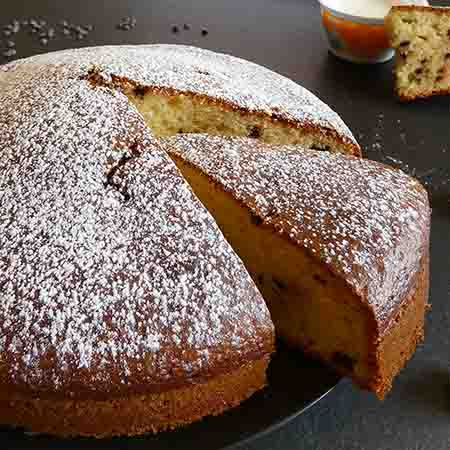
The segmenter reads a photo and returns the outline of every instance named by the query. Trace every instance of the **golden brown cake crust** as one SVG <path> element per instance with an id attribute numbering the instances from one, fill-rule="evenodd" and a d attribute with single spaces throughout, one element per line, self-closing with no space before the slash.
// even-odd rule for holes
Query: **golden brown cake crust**
<path id="1" fill-rule="evenodd" d="M 428 194 L 418 181 L 398 170 L 376 162 L 344 155 L 305 150 L 298 146 L 273 146 L 247 138 L 219 137 L 196 134 L 185 134 L 168 138 L 163 141 L 166 149 L 170 154 L 199 169 L 220 187 L 249 209 L 261 223 L 305 250 L 314 258 L 346 282 L 372 313 L 377 332 L 381 335 L 389 325 L 409 291 L 419 270 L 423 255 L 427 253 L 429 245 L 430 211 Z"/>
<path id="2" fill-rule="evenodd" d="M 366 341 L 364 353 L 359 353 L 353 363 L 345 353 L 329 353 L 324 356 L 311 350 L 307 337 L 288 330 L 281 337 L 295 347 L 300 347 L 307 353 L 325 360 L 343 374 L 351 376 L 357 385 L 374 391 L 381 399 L 390 388 L 393 378 L 413 353 L 423 334 L 424 313 L 428 297 L 430 211 L 427 193 L 418 181 L 397 170 L 375 162 L 288 146 L 276 147 L 242 138 L 213 137 L 204 135 L 179 135 L 164 140 L 165 147 L 188 178 L 197 179 L 186 168 L 193 168 L 211 187 L 225 193 L 248 211 L 256 227 L 264 227 L 288 241 L 342 281 L 342 285 L 333 292 L 335 303 L 343 302 L 349 289 L 354 295 L 353 306 L 359 309 L 367 324 L 360 339 Z M 302 288 L 298 292 L 299 302 L 315 301 Z M 353 364 L 362 362 L 367 370 L 353 371 Z M 350 364 L 338 364 L 335 358 L 341 354 Z M 291 310 L 293 331 L 296 321 L 295 310 Z M 295 266 L 295 259 L 290 263 Z"/>
<path id="3" fill-rule="evenodd" d="M 0 148 L 2 155 L 0 185 L 2 196 L 0 230 L 0 389 L 73 398 L 104 398 L 162 391 L 236 369 L 250 360 L 257 360 L 271 353 L 274 345 L 273 325 L 263 299 L 249 276 L 209 214 L 195 197 L 168 156 L 163 152 L 142 118 L 122 93 L 102 87 L 94 88 L 69 67 L 52 64 L 36 64 L 22 61 L 0 69 Z"/>
<path id="4" fill-rule="evenodd" d="M 247 363 L 233 371 L 213 377 L 201 383 L 196 382 L 178 389 L 169 390 L 159 393 L 130 394 L 124 397 L 110 398 L 105 400 L 57 398 L 48 398 L 37 393 L 33 395 L 20 393 L 10 389 L 0 390 L 0 423 L 13 425 L 38 432 L 66 437 L 73 436 L 105 437 L 142 434 L 149 432 L 157 432 L 175 428 L 198 420 L 207 415 L 216 415 L 240 403 L 265 386 L 266 381 L 265 374 L 269 358 L 265 358 Z"/>

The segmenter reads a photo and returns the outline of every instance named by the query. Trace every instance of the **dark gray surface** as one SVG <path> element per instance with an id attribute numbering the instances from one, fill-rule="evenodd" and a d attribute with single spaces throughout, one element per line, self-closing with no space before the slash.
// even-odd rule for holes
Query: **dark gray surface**
<path id="1" fill-rule="evenodd" d="M 450 449 L 450 392 L 449 351 L 450 307 L 447 302 L 449 292 L 450 224 L 450 96 L 406 105 L 399 104 L 392 95 L 391 64 L 376 66 L 357 66 L 339 61 L 328 54 L 321 34 L 318 4 L 313 0 L 230 0 L 221 2 L 210 0 L 184 0 L 76 1 L 6 1 L 0 6 L 1 22 L 5 23 L 15 17 L 41 16 L 51 20 L 68 19 L 82 24 L 93 23 L 96 29 L 87 38 L 75 45 L 92 45 L 111 43 L 187 43 L 230 53 L 255 61 L 289 76 L 311 90 L 338 111 L 356 135 L 367 157 L 397 164 L 427 183 L 433 205 L 431 310 L 427 318 L 426 339 L 406 368 L 395 381 L 393 390 L 384 402 L 379 402 L 371 395 L 353 388 L 349 382 L 343 382 L 314 408 L 281 429 L 242 447 L 247 450 L 342 449 Z M 31 43 L 28 37 L 17 39 L 18 56 L 26 56 L 41 51 L 54 50 L 74 45 L 71 41 L 55 40 L 45 49 Z M 115 30 L 114 25 L 125 15 L 136 15 L 137 27 L 129 32 Z M 190 23 L 191 30 L 171 34 L 171 24 Z M 205 27 L 210 32 L 203 37 L 200 30 Z"/>

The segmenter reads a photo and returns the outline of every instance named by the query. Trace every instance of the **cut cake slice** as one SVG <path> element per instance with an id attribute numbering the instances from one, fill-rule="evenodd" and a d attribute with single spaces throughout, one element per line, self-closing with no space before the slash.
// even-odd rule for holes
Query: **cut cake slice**
<path id="1" fill-rule="evenodd" d="M 422 97 L 447 94 L 450 92 L 450 8 L 407 5 L 393 7 L 386 19 L 386 25 L 390 38 L 390 43 L 396 50 L 397 55 L 395 73 L 397 94 L 401 100 L 410 101 Z"/>
<path id="2" fill-rule="evenodd" d="M 430 212 L 427 193 L 417 181 L 400 171 L 375 162 L 342 155 L 303 150 L 297 146 L 273 146 L 250 139 L 199 135 L 180 135 L 163 140 L 163 146 L 171 155 L 196 194 L 211 213 L 259 287 L 269 307 L 277 334 L 289 344 L 321 359 L 352 378 L 359 386 L 374 391 L 381 399 L 390 388 L 393 378 L 413 353 L 423 334 L 424 313 L 428 295 L 429 239 Z"/>

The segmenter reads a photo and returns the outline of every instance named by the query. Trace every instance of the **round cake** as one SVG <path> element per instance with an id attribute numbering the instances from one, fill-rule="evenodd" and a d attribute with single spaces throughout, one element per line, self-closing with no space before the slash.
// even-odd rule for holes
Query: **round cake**
<path id="1" fill-rule="evenodd" d="M 265 385 L 265 370 L 274 347 L 274 330 L 266 304 L 244 266 L 160 144 L 157 137 L 183 132 L 249 136 L 273 143 L 301 144 L 308 148 L 360 155 L 358 144 L 340 118 L 311 93 L 286 78 L 247 61 L 191 47 L 160 45 L 150 46 L 88 48 L 36 56 L 0 67 L 0 295 L 0 423 L 63 436 L 78 435 L 95 436 L 132 435 L 172 428 L 233 407 Z"/>

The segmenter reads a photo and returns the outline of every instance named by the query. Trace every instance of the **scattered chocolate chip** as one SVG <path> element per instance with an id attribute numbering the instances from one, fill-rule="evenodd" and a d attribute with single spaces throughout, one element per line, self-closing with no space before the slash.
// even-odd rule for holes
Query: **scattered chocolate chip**
<path id="1" fill-rule="evenodd" d="M 9 26 L 10 31 L 14 34 L 18 33 L 20 30 L 20 22 L 17 20 L 13 20 Z"/>
<path id="2" fill-rule="evenodd" d="M 173 25 L 171 29 L 173 33 L 178 33 L 180 31 L 178 26 L 177 25 Z"/>
<path id="3" fill-rule="evenodd" d="M 190 30 L 191 26 L 189 24 L 185 23 L 184 25 L 183 23 L 183 29 L 186 30 Z"/>
<path id="4" fill-rule="evenodd" d="M 124 17 L 126 18 L 122 18 L 121 20 L 116 26 L 117 29 L 125 31 L 128 31 L 135 27 L 137 22 L 136 18 L 132 17 Z"/>
<path id="5" fill-rule="evenodd" d="M 204 36 L 208 35 L 208 30 L 206 29 L 202 29 L 201 32 L 202 36 Z"/>
<path id="6" fill-rule="evenodd" d="M 14 56 L 18 53 L 17 52 L 15 48 L 9 48 L 11 49 L 4 50 L 2 53 L 3 56 L 7 58 L 9 58 Z"/>
<path id="7" fill-rule="evenodd" d="M 40 26 L 37 20 L 35 19 L 30 19 L 29 21 L 29 25 L 32 27 L 36 28 L 40 28 Z"/>

